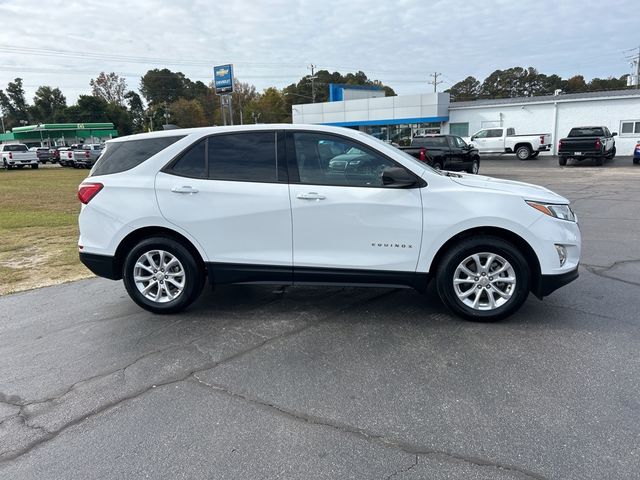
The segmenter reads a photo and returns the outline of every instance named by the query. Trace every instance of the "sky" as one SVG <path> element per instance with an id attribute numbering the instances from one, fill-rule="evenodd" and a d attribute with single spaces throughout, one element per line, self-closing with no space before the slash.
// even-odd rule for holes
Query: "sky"
<path id="1" fill-rule="evenodd" d="M 183 72 L 189 79 L 211 82 L 213 65 L 232 63 L 238 80 L 254 84 L 259 91 L 271 86 L 282 88 L 310 73 L 308 66 L 345 73 L 359 70 L 393 88 L 398 95 L 433 91 L 431 72 L 441 73 L 439 92 L 470 75 L 482 80 L 493 71 L 514 66 L 533 67 L 541 72 L 569 77 L 581 73 L 585 78 L 619 76 L 632 71 L 627 57 L 637 53 L 640 45 L 640 0 L 549 0 L 527 1 L 503 0 L 464 1 L 452 0 L 343 1 L 273 0 L 267 2 L 235 0 L 225 2 L 176 0 L 123 2 L 116 0 L 0 0 L 0 90 L 16 77 L 22 78 L 29 103 L 39 85 L 59 87 L 72 105 L 80 94 L 90 94 L 89 81 L 103 71 L 123 75 L 130 89 L 138 90 L 141 76 L 149 69 L 162 68 Z"/>

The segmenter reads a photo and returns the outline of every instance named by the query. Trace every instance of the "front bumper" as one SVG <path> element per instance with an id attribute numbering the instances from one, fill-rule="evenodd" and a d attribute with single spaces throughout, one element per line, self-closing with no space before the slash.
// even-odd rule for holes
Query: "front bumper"
<path id="1" fill-rule="evenodd" d="M 532 292 L 540 299 L 551 294 L 551 293 L 565 285 L 577 279 L 579 275 L 578 267 L 577 265 L 574 269 L 564 273 L 555 275 L 540 275 L 539 279 L 536 285 L 532 288 Z"/>
<path id="2" fill-rule="evenodd" d="M 116 267 L 115 257 L 110 256 L 94 254 L 83 252 L 79 252 L 80 261 L 92 272 L 98 276 L 114 280 L 118 280 L 122 278 L 122 274 Z"/>

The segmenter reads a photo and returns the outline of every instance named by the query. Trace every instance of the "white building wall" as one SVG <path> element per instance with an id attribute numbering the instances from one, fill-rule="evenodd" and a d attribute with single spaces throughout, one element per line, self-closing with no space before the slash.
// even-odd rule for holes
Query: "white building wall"
<path id="1" fill-rule="evenodd" d="M 517 134 L 551 133 L 553 148 L 551 153 L 556 153 L 558 139 L 566 137 L 572 127 L 592 125 L 606 126 L 613 132 L 620 132 L 622 121 L 640 119 L 640 97 L 627 97 L 619 98 L 562 100 L 560 96 L 557 102 L 512 104 L 492 106 L 465 107 L 459 108 L 452 104 L 449 111 L 450 122 L 444 126 L 444 132 L 448 133 L 450 123 L 469 123 L 469 136 L 481 129 L 493 126 L 514 127 Z M 640 134 L 620 135 L 616 138 L 617 152 L 621 155 L 632 155 L 637 140 L 640 140 Z M 554 120 L 557 107 L 557 121 Z"/>

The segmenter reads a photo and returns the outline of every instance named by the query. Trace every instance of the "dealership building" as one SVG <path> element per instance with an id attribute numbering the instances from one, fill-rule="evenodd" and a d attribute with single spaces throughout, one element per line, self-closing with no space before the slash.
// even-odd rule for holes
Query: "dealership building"
<path id="1" fill-rule="evenodd" d="M 432 93 L 386 97 L 379 88 L 354 87 L 347 85 L 331 85 L 330 102 L 292 105 L 292 122 L 341 126 L 359 129 L 382 139 L 405 145 L 416 135 L 447 133 L 468 137 L 480 129 L 494 127 L 514 127 L 517 134 L 551 133 L 553 147 L 551 153 L 556 154 L 558 140 L 566 136 L 572 127 L 591 125 L 605 126 L 619 135 L 616 140 L 618 154 L 632 155 L 636 142 L 640 140 L 640 90 L 625 90 L 529 97 L 452 102 L 448 93 Z"/>

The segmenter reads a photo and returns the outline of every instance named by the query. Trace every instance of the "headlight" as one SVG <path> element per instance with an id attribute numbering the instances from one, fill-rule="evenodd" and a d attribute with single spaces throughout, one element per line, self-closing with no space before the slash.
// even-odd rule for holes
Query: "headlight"
<path id="1" fill-rule="evenodd" d="M 525 202 L 532 207 L 545 214 L 559 219 L 564 220 L 575 222 L 576 220 L 575 214 L 574 214 L 569 205 L 563 204 L 546 204 L 530 201 Z"/>

